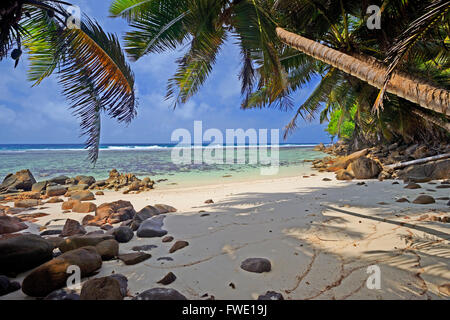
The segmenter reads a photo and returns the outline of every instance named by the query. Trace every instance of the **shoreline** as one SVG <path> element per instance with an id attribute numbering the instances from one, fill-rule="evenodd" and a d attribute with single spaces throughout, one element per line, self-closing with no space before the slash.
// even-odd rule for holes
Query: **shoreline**
<path id="1" fill-rule="evenodd" d="M 137 212 L 148 205 L 160 203 L 175 207 L 178 211 L 165 214 L 164 228 L 174 240 L 168 243 L 161 242 L 161 238 L 140 238 L 135 235 L 129 242 L 120 244 L 119 254 L 132 252 L 133 246 L 146 245 L 158 246 L 147 252 L 153 257 L 130 267 L 119 260 L 104 261 L 98 274 L 82 280 L 108 276 L 113 272 L 128 277 L 128 289 L 131 296 L 154 287 L 166 287 L 175 289 L 189 299 L 254 299 L 270 290 L 280 293 L 287 299 L 449 299 L 449 294 L 443 291 L 450 278 L 450 260 L 445 252 L 449 252 L 449 224 L 430 220 L 434 216 L 441 217 L 448 216 L 449 210 L 444 199 L 428 205 L 412 204 L 413 199 L 424 192 L 436 198 L 448 196 L 448 189 L 435 188 L 442 181 L 434 181 L 437 185 L 422 182 L 422 189 L 405 189 L 403 184 L 392 184 L 393 180 L 336 181 L 333 173 L 315 173 L 315 176 L 299 176 L 168 189 L 155 189 L 137 194 L 124 194 L 113 191 L 106 191 L 91 202 L 97 205 L 119 200 L 130 201 Z M 51 204 L 45 203 L 42 208 L 23 212 L 29 214 L 40 212 L 50 215 L 36 219 L 35 223 L 25 222 L 30 227 L 20 232 L 39 233 L 39 227 L 54 219 L 64 219 L 50 223 L 46 230 L 61 230 L 67 217 L 81 222 L 86 214 L 61 212 L 61 203 Z M 241 261 L 253 257 L 267 258 L 271 263 L 272 271 L 258 274 L 245 271 L 240 268 Z M 366 288 L 367 266 L 379 264 L 382 274 L 380 291 Z M 176 280 L 167 286 L 156 283 L 170 271 L 176 275 Z M 169 248 L 178 240 L 188 241 L 188 246 L 174 253 L 169 253 Z M 0 299 L 32 299 L 19 290 Z M 30 270 L 11 280 L 22 282 Z M 85 226 L 87 232 L 100 231 L 99 227 Z M 171 257 L 173 261 L 157 260 L 162 257 Z M 402 197 L 412 202 L 395 202 Z M 212 199 L 214 203 L 206 204 L 207 199 Z M 323 178 L 333 179 L 326 182 Z M 422 219 L 425 214 L 430 218 Z"/>

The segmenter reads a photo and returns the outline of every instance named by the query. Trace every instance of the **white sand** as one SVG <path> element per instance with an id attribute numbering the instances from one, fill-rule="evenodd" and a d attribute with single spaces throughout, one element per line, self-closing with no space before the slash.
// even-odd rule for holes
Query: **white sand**
<path id="1" fill-rule="evenodd" d="M 199 299 L 206 293 L 218 299 L 253 299 L 269 290 L 281 292 L 285 299 L 449 299 L 437 287 L 450 281 L 450 249 L 449 242 L 450 224 L 446 223 L 417 220 L 422 214 L 449 215 L 449 208 L 443 200 L 429 206 L 395 202 L 396 198 L 407 197 L 411 202 L 422 191 L 436 198 L 449 196 L 449 189 L 435 189 L 436 185 L 422 184 L 423 189 L 409 190 L 403 188 L 403 183 L 392 185 L 392 180 L 381 182 L 374 180 L 366 181 L 367 186 L 357 186 L 356 181 L 346 182 L 335 181 L 333 174 L 325 173 L 310 178 L 295 177 L 272 180 L 233 183 L 185 189 L 156 190 L 135 195 L 125 195 L 115 192 L 106 192 L 106 196 L 97 196 L 96 205 L 121 199 L 131 201 L 137 211 L 147 205 L 161 203 L 176 207 L 179 212 L 167 214 L 163 228 L 177 240 L 186 240 L 190 245 L 172 254 L 168 252 L 173 243 L 162 243 L 160 238 L 134 238 L 128 243 L 120 245 L 120 253 L 134 252 L 130 250 L 135 245 L 151 244 L 159 246 L 150 251 L 152 258 L 135 266 L 127 266 L 118 260 L 104 262 L 97 277 L 120 273 L 128 277 L 130 294 L 135 294 L 154 287 L 162 287 L 157 282 L 171 270 L 176 276 L 176 281 L 168 286 L 179 291 L 190 299 Z M 33 211 L 51 213 L 25 231 L 38 232 L 38 227 L 50 220 L 71 218 L 80 221 L 84 215 L 75 213 L 62 214 L 60 204 L 45 204 L 46 209 Z M 250 273 L 240 268 L 240 263 L 248 257 L 265 257 L 272 262 L 272 272 L 260 274 Z M 371 265 L 379 265 L 381 272 L 381 289 L 368 289 L 366 285 L 367 269 Z M 20 290 L 1 299 L 18 299 L 27 298 Z M 62 229 L 65 220 L 51 223 L 50 228 Z M 171 256 L 175 261 L 157 261 L 158 257 Z M 206 199 L 214 199 L 214 204 L 203 204 Z M 201 217 L 200 210 L 205 210 L 210 216 Z M 321 180 L 325 177 L 333 178 L 329 183 Z M 27 273 L 16 278 L 20 282 Z M 99 230 L 88 226 L 88 231 Z M 437 190 L 430 193 L 427 188 Z M 236 285 L 234 290 L 229 283 Z M 379 202 L 389 203 L 382 206 Z"/>

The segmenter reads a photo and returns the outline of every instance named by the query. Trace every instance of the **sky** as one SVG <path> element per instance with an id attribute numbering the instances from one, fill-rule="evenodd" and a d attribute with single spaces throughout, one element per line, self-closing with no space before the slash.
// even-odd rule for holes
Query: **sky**
<path id="1" fill-rule="evenodd" d="M 167 53 L 147 55 L 136 62 L 129 62 L 135 75 L 139 104 L 137 116 L 130 125 L 120 124 L 106 116 L 102 116 L 102 126 L 101 143 L 171 143 L 171 134 L 175 129 L 184 128 L 192 132 L 195 120 L 203 120 L 203 129 L 216 128 L 225 132 L 226 129 L 280 129 L 280 142 L 293 143 L 308 143 L 329 142 L 330 138 L 324 131 L 325 126 L 315 119 L 311 122 L 299 121 L 299 128 L 286 140 L 282 140 L 283 128 L 294 115 L 294 110 L 285 112 L 274 109 L 240 110 L 240 83 L 238 76 L 240 69 L 239 48 L 229 40 L 222 49 L 212 72 L 205 84 L 198 93 L 185 104 L 173 110 L 170 101 L 165 100 L 167 81 L 174 73 L 176 69 L 175 60 L 183 54 L 183 49 Z M 27 63 L 25 54 L 18 67 L 14 70 L 14 61 L 9 58 L 0 61 L 0 144 L 83 143 L 84 138 L 80 137 L 79 120 L 71 114 L 55 75 L 47 78 L 39 85 L 32 87 L 27 78 Z M 116 33 L 121 38 L 129 28 L 124 19 L 108 17 L 108 9 L 112 0 L 89 1 L 85 0 L 73 0 L 72 3 L 78 5 L 82 12 L 95 19 L 100 23 L 105 31 Z M 299 106 L 314 89 L 319 79 L 315 79 L 295 94 L 295 106 Z"/>

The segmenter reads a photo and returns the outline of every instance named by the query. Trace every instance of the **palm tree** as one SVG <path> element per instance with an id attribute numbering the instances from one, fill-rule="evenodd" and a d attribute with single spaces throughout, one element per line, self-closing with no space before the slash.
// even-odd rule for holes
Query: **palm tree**
<path id="1" fill-rule="evenodd" d="M 100 25 L 86 16 L 81 17 L 80 28 L 68 28 L 66 20 L 71 17 L 62 5 L 71 5 L 65 1 L 49 0 L 44 1 L 34 0 L 5 0 L 0 5 L 0 60 L 6 58 L 10 52 L 17 65 L 22 57 L 22 48 L 27 52 L 30 63 L 27 77 L 36 85 L 52 74 L 56 74 L 62 87 L 63 93 L 70 103 L 73 114 L 80 118 L 82 135 L 87 136 L 86 147 L 89 151 L 89 158 L 94 164 L 97 160 L 100 142 L 101 114 L 105 113 L 121 122 L 129 123 L 135 116 L 137 103 L 134 91 L 134 76 L 126 61 L 118 40 L 115 35 L 104 32 Z"/>

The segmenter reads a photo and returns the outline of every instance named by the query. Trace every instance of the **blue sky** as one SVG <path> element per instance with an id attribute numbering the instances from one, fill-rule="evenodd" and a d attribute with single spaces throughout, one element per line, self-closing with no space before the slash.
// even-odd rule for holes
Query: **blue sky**
<path id="1" fill-rule="evenodd" d="M 101 143 L 169 143 L 172 131 L 178 128 L 185 128 L 192 131 L 194 120 L 202 120 L 204 128 L 232 129 L 265 128 L 270 129 L 277 128 L 282 129 L 292 117 L 294 112 L 282 112 L 274 109 L 252 110 L 240 110 L 240 83 L 238 79 L 240 64 L 238 48 L 230 41 L 223 48 L 219 56 L 213 72 L 201 90 L 186 104 L 173 111 L 170 107 L 170 102 L 164 100 L 167 81 L 173 74 L 176 68 L 175 59 L 182 55 L 182 51 L 147 56 L 130 65 L 135 74 L 139 100 L 138 117 L 127 127 L 103 116 Z M 41 85 L 34 87 L 27 81 L 26 68 L 26 60 L 22 60 L 18 67 L 14 69 L 14 61 L 8 58 L 0 62 L 0 144 L 17 143 L 82 143 L 84 139 L 79 136 L 78 119 L 72 116 L 55 77 L 47 78 Z M 108 18 L 108 8 L 111 0 L 90 1 L 84 0 L 75 0 L 71 2 L 78 5 L 84 13 L 98 20 L 106 31 L 114 32 L 122 36 L 128 27 L 124 20 L 117 18 Z M 296 132 L 285 142 L 296 143 L 305 143 L 328 142 L 329 138 L 318 121 L 308 123 L 300 121 L 300 125 Z M 300 105 L 307 97 L 317 83 L 317 79 L 296 94 L 295 105 Z"/>

